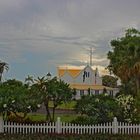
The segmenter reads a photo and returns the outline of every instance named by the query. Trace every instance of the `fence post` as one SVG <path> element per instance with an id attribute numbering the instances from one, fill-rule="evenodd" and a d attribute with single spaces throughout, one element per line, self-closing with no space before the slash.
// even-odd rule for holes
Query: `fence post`
<path id="1" fill-rule="evenodd" d="M 3 133 L 4 131 L 4 123 L 3 118 L 4 117 L 0 116 L 0 133 Z"/>
<path id="2" fill-rule="evenodd" d="M 112 123 L 113 129 L 113 134 L 117 134 L 118 132 L 118 122 L 116 117 L 115 116 Z"/>
<path id="3" fill-rule="evenodd" d="M 56 126 L 56 133 L 59 134 L 62 132 L 61 127 L 61 122 L 60 117 L 57 117 Z"/>

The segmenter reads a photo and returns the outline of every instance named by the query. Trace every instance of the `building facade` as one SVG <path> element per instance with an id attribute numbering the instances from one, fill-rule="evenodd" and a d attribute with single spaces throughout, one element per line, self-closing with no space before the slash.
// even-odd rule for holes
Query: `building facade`
<path id="1" fill-rule="evenodd" d="M 76 69 L 64 68 L 58 67 L 58 75 L 59 79 L 60 79 L 69 84 L 70 84 L 70 87 L 76 90 L 76 94 L 75 98 L 78 99 L 80 99 L 82 95 L 88 95 L 97 94 L 95 95 L 102 94 L 104 92 L 112 96 L 115 96 L 118 91 L 118 89 L 116 88 L 107 87 L 102 85 L 102 77 L 100 77 L 98 69 L 93 70 L 91 66 L 87 65 L 85 68 L 81 69 Z"/>

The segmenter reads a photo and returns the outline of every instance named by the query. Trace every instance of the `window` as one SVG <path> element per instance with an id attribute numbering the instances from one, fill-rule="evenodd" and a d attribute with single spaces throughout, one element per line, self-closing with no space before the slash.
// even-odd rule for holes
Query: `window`
<path id="1" fill-rule="evenodd" d="M 93 90 L 92 91 L 91 89 L 90 94 L 93 95 Z"/>
<path id="2" fill-rule="evenodd" d="M 84 90 L 80 90 L 80 96 L 83 96 L 84 94 Z"/>
<path id="3" fill-rule="evenodd" d="M 110 96 L 114 97 L 113 96 L 113 90 L 110 90 Z"/>
<path id="4" fill-rule="evenodd" d="M 90 72 L 88 72 L 84 71 L 83 76 L 83 82 L 85 82 L 85 79 L 90 77 Z"/>
<path id="5" fill-rule="evenodd" d="M 88 72 L 88 77 L 90 77 L 90 72 Z"/>
<path id="6" fill-rule="evenodd" d="M 95 95 L 99 95 L 99 90 L 95 90 Z"/>
<path id="7" fill-rule="evenodd" d="M 88 72 L 84 71 L 84 76 L 87 77 L 87 73 Z"/>
<path id="8" fill-rule="evenodd" d="M 90 95 L 91 91 L 91 89 L 89 87 L 87 91 L 88 95 Z"/>

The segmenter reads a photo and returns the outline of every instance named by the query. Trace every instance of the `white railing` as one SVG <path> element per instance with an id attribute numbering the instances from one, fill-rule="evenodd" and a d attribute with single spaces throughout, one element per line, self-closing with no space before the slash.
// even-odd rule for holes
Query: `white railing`
<path id="1" fill-rule="evenodd" d="M 55 123 L 51 123 L 33 124 L 28 124 L 16 123 L 5 121 L 4 122 L 2 118 L 0 118 L 0 133 L 11 133 L 9 134 L 16 133 L 26 134 L 35 133 L 54 133 L 61 134 L 59 133 L 66 134 L 93 134 L 100 133 L 117 134 L 140 134 L 140 123 L 139 125 L 135 124 L 136 125 L 122 122 L 118 122 L 116 116 L 113 121 L 113 122 L 106 123 L 94 125 L 80 125 L 76 124 L 68 123 L 61 122 L 59 117 L 58 117 L 56 122 Z"/>

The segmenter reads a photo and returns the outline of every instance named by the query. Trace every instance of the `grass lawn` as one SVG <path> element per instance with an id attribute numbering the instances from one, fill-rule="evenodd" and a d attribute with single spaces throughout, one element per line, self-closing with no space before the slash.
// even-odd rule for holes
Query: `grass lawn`
<path id="1" fill-rule="evenodd" d="M 76 101 L 71 101 L 67 103 L 64 103 L 64 102 L 56 108 L 60 109 L 74 109 L 75 104 L 76 106 Z M 53 102 L 51 100 L 49 103 L 49 107 L 53 107 Z"/>
<path id="2" fill-rule="evenodd" d="M 78 115 L 74 114 L 57 114 L 55 115 L 55 119 L 56 121 L 58 116 L 59 117 L 61 118 L 61 121 L 66 122 L 70 122 L 78 117 Z M 27 117 L 33 121 L 45 121 L 45 117 L 47 117 L 43 114 L 28 114 L 28 116 Z"/>
<path id="3" fill-rule="evenodd" d="M 57 117 L 60 117 L 61 121 L 64 122 L 71 122 L 71 121 L 76 119 L 78 116 L 77 114 L 55 114 L 55 122 L 57 119 Z M 36 121 L 46 121 L 46 115 L 45 114 L 33 113 L 29 113 L 25 119 L 28 119 L 29 117 L 29 120 Z M 75 104 L 76 106 L 76 101 L 71 101 L 67 103 L 63 103 L 56 108 L 58 109 L 74 109 Z M 53 107 L 53 103 L 52 100 L 49 104 L 49 107 Z"/>
<path id="4" fill-rule="evenodd" d="M 55 115 L 55 119 L 56 121 L 58 116 L 59 117 L 61 118 L 61 121 L 66 122 L 70 122 L 78 117 L 78 115 L 74 114 L 57 114 Z M 35 121 L 45 121 L 46 116 L 43 114 L 28 114 L 28 116 L 27 117 L 32 120 Z M 58 109 L 74 109 L 75 104 L 76 106 L 76 101 L 71 101 L 67 103 L 63 103 L 56 108 Z M 53 103 L 51 100 L 49 103 L 49 107 L 53 107 Z"/>

